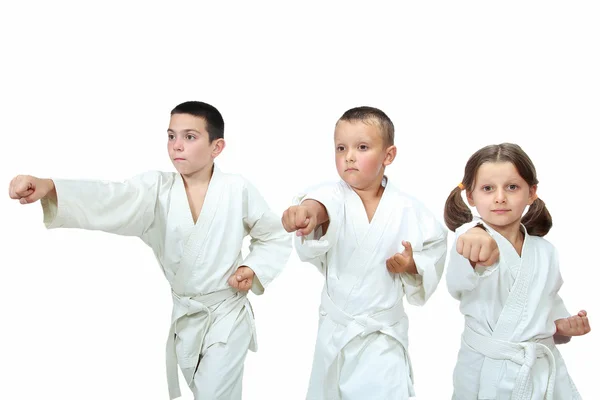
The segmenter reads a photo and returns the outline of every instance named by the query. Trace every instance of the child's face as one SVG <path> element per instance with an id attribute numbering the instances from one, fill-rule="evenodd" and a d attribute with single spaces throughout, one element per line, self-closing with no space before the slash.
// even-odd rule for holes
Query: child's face
<path id="1" fill-rule="evenodd" d="M 336 151 L 336 168 L 341 178 L 352 187 L 358 189 L 366 189 L 375 183 L 379 184 L 383 176 L 384 168 L 392 162 L 395 155 L 395 146 L 384 148 L 384 142 L 378 125 L 374 123 L 339 121 L 336 126 L 334 136 Z"/>
<path id="2" fill-rule="evenodd" d="M 209 141 L 209 135 L 206 129 L 206 123 L 204 119 L 188 114 L 175 114 L 171 116 L 168 132 L 168 153 L 177 171 L 184 175 L 190 175 L 200 171 L 208 166 L 212 166 L 213 160 L 218 154 L 216 142 L 223 139 L 214 140 L 211 144 Z"/>
<path id="3" fill-rule="evenodd" d="M 532 204 L 536 191 L 536 186 L 530 187 L 519 174 L 515 166 L 510 162 L 485 162 L 479 168 L 475 179 L 473 191 L 466 194 L 470 205 L 475 207 L 482 219 L 496 230 L 501 233 L 519 229 L 520 221 L 526 206 Z"/>

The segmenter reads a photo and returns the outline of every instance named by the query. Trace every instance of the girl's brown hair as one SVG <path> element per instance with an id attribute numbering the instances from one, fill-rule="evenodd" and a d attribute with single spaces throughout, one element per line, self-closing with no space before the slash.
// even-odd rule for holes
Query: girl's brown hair
<path id="1" fill-rule="evenodd" d="M 513 164 L 520 175 L 530 187 L 538 184 L 535 168 L 530 158 L 517 144 L 504 143 L 497 145 L 489 145 L 479 150 L 471 156 L 466 165 L 462 184 L 467 192 L 473 191 L 475 178 L 479 167 L 486 162 L 509 162 Z M 462 189 L 456 186 L 447 198 L 444 213 L 444 219 L 448 228 L 453 231 L 474 219 L 470 209 L 464 201 L 461 195 Z M 530 206 L 528 211 L 523 217 L 521 222 L 526 228 L 529 235 L 538 236 L 545 236 L 552 227 L 552 219 L 542 199 L 536 198 Z"/>

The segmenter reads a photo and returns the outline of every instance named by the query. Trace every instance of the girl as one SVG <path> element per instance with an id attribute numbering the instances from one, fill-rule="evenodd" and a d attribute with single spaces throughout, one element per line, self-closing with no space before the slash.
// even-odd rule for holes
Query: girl
<path id="1" fill-rule="evenodd" d="M 466 316 L 462 342 L 454 372 L 454 399 L 580 399 L 579 394 L 568 373 L 564 362 L 554 343 L 568 343 L 570 337 L 587 334 L 590 328 L 586 312 L 582 310 L 576 316 L 570 316 L 558 294 L 562 283 L 556 250 L 544 237 L 552 226 L 551 217 L 543 201 L 536 196 L 538 182 L 533 162 L 518 145 L 505 143 L 484 147 L 471 156 L 466 165 L 463 180 L 451 193 L 446 202 L 444 217 L 449 229 L 456 232 L 456 237 L 476 225 L 484 229 L 497 241 L 500 254 L 499 261 L 489 267 L 473 263 L 458 253 L 456 242 L 450 254 L 447 275 L 447 283 L 450 294 L 460 302 L 460 310 Z M 475 207 L 480 216 L 474 220 L 470 209 L 463 201 L 462 190 L 466 190 L 466 197 L 470 206 Z M 459 248 L 462 255 L 469 252 Z M 530 209 L 523 215 L 527 205 Z"/>

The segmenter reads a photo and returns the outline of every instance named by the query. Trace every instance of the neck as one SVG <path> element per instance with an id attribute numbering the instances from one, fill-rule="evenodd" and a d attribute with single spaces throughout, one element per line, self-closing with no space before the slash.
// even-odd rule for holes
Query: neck
<path id="1" fill-rule="evenodd" d="M 199 187 L 208 185 L 213 174 L 214 164 L 211 164 L 199 170 L 189 174 L 181 174 L 182 177 L 187 188 L 188 187 Z"/>
<path id="2" fill-rule="evenodd" d="M 352 188 L 358 195 L 363 201 L 367 201 L 381 198 L 384 191 L 384 187 L 382 186 L 383 174 L 380 176 L 367 186 L 363 188 L 359 188 L 353 187 Z"/>
<path id="3" fill-rule="evenodd" d="M 521 225 L 520 220 L 508 226 L 500 227 L 495 226 L 492 224 L 488 224 L 511 243 L 520 256 L 524 240 L 524 235 L 521 229 Z"/>

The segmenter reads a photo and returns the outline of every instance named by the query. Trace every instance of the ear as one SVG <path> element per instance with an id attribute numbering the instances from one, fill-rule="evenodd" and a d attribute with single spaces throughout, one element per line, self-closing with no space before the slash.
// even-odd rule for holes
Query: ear
<path id="1" fill-rule="evenodd" d="M 395 158 L 397 153 L 397 149 L 396 146 L 392 145 L 385 150 L 385 157 L 383 163 L 384 166 L 387 166 L 391 164 Z"/>
<path id="2" fill-rule="evenodd" d="M 466 191 L 466 197 L 468 202 L 471 207 L 475 207 L 475 203 L 473 199 L 472 192 L 473 191 Z"/>
<path id="3" fill-rule="evenodd" d="M 527 204 L 530 205 L 537 199 L 537 185 L 534 185 L 529 188 L 529 196 Z"/>
<path id="4" fill-rule="evenodd" d="M 224 149 L 226 144 L 223 138 L 218 138 L 209 144 L 211 145 L 212 149 L 211 155 L 213 159 L 217 157 Z"/>

